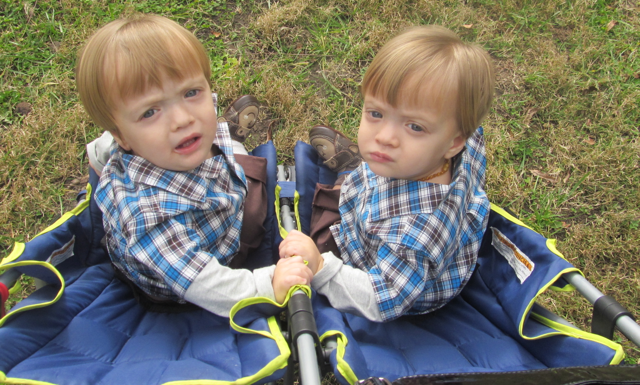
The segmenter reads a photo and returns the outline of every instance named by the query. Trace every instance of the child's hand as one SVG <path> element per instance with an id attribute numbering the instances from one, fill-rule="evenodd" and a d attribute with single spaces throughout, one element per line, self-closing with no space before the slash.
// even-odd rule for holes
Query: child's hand
<path id="1" fill-rule="evenodd" d="M 279 260 L 276 266 L 272 283 L 276 300 L 279 304 L 283 302 L 290 288 L 295 285 L 309 285 L 313 276 L 312 271 L 304 263 L 303 259 L 300 257 L 293 257 Z"/>
<path id="2" fill-rule="evenodd" d="M 294 256 L 300 256 L 309 263 L 308 265 L 314 275 L 322 268 L 323 263 L 323 259 L 317 247 L 311 238 L 301 232 L 294 230 L 292 230 L 282 242 L 279 247 L 279 254 L 280 258 L 286 258 Z"/>

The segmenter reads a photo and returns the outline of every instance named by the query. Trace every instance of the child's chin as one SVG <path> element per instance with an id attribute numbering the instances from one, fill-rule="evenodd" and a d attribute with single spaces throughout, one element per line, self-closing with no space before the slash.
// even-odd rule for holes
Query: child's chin
<path id="1" fill-rule="evenodd" d="M 374 174 L 381 177 L 386 177 L 397 178 L 397 175 L 389 170 L 389 169 L 376 165 L 369 164 L 369 167 Z"/>

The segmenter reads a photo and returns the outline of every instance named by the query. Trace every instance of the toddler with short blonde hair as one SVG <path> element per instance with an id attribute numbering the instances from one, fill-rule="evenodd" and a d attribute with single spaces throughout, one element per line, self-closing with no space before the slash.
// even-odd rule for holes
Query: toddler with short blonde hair
<path id="1" fill-rule="evenodd" d="M 102 173 L 94 197 L 103 214 L 107 248 L 117 275 L 132 287 L 143 305 L 157 309 L 173 309 L 189 302 L 221 316 L 228 316 L 232 306 L 241 299 L 256 296 L 267 297 L 282 302 L 291 286 L 310 283 L 311 272 L 300 257 L 253 271 L 230 268 L 241 266 L 244 258 L 260 241 L 264 231 L 262 225 L 266 215 L 266 190 L 263 182 L 266 171 L 266 159 L 235 153 L 232 140 L 241 141 L 248 132 L 249 111 L 256 112 L 258 103 L 252 96 L 243 96 L 232 103 L 219 123 L 216 111 L 216 95 L 211 93 L 210 64 L 204 48 L 191 32 L 169 19 L 152 15 L 144 15 L 114 21 L 99 29 L 87 42 L 78 59 L 77 84 L 82 102 L 92 119 L 111 134 L 103 138 L 110 146 L 110 155 L 104 167 L 91 164 Z"/>
<path id="2" fill-rule="evenodd" d="M 366 71 L 361 88 L 364 99 L 357 146 L 341 133 L 328 126 L 315 126 L 310 132 L 310 142 L 328 167 L 339 174 L 335 186 L 317 185 L 309 237 L 295 230 L 280 244 L 280 257 L 301 256 L 308 261 L 315 274 L 311 286 L 326 296 L 333 307 L 377 321 L 388 321 L 406 314 L 424 314 L 442 307 L 462 290 L 473 272 L 489 213 L 489 202 L 484 191 L 486 162 L 483 132 L 479 126 L 489 112 L 494 92 L 494 69 L 489 55 L 479 46 L 463 42 L 454 33 L 443 27 L 427 26 L 408 29 L 385 44 Z"/>

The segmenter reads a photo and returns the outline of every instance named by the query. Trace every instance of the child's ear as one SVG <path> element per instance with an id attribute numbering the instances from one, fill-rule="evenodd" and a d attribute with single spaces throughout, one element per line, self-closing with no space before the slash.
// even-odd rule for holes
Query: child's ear
<path id="1" fill-rule="evenodd" d="M 126 151 L 131 151 L 131 147 L 128 145 L 127 141 L 123 138 L 121 134 L 116 132 L 111 132 L 112 135 L 114 139 L 119 145 L 121 147 Z"/>
<path id="2" fill-rule="evenodd" d="M 466 143 L 466 138 L 461 134 L 460 134 L 454 138 L 452 142 L 452 144 L 448 151 L 445 154 L 445 159 L 450 159 L 452 158 L 462 151 Z"/>

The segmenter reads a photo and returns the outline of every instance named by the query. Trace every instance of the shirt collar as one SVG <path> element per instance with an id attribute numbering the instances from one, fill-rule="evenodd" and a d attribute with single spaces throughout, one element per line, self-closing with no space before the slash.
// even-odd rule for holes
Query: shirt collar
<path id="1" fill-rule="evenodd" d="M 122 165 L 132 182 L 142 185 L 153 186 L 190 199 L 203 202 L 206 197 L 209 181 L 218 179 L 223 169 L 228 166 L 230 174 L 239 172 L 234 166 L 236 162 L 232 150 L 230 135 L 226 124 L 218 124 L 218 128 L 213 145 L 220 149 L 220 154 L 207 159 L 195 169 L 188 171 L 172 171 L 157 166 L 142 157 L 134 155 L 128 153 L 115 142 L 112 148 L 111 162 Z M 242 178 L 239 174 L 238 177 L 243 184 Z"/>
<path id="2" fill-rule="evenodd" d="M 447 185 L 377 176 L 366 163 L 362 164 L 361 172 L 365 174 L 367 178 L 356 178 L 362 183 L 366 183 L 365 188 L 372 189 L 376 204 L 385 207 L 378 210 L 373 210 L 371 214 L 371 220 L 383 220 L 394 216 L 413 215 L 423 213 L 432 213 L 448 196 L 452 190 L 467 190 L 478 184 L 484 187 L 484 169 L 486 160 L 484 154 L 483 128 L 479 128 L 468 140 L 462 151 L 454 157 L 451 183 Z M 479 179 L 479 182 L 475 181 L 471 183 L 471 179 Z"/>
<path id="3" fill-rule="evenodd" d="M 369 187 L 373 189 L 373 193 L 376 197 L 375 201 L 378 202 L 379 209 L 371 211 L 371 220 L 375 221 L 382 220 L 393 217 L 433 212 L 442 201 L 450 189 L 451 185 L 446 185 L 401 179 L 377 176 L 365 164 L 365 169 L 368 174 Z"/>

